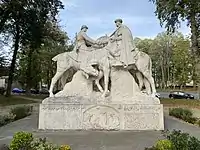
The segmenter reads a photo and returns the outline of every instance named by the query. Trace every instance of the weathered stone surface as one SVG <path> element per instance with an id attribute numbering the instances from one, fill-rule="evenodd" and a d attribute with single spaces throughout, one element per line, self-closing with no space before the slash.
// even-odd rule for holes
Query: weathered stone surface
<path id="1" fill-rule="evenodd" d="M 67 101 L 65 96 L 65 98 L 60 98 L 58 102 L 56 97 L 53 101 L 52 98 L 49 102 L 47 97 L 44 103 L 40 105 L 39 122 L 39 129 L 53 129 L 57 130 L 61 129 L 68 130 L 75 130 L 79 129 L 86 130 L 94 129 L 99 130 L 164 130 L 163 115 L 163 106 L 159 104 L 142 104 L 144 105 L 136 104 L 114 103 L 110 102 L 98 103 L 99 102 L 94 103 L 88 99 L 88 101 L 79 99 L 76 101 L 71 100 Z"/>
<path id="2" fill-rule="evenodd" d="M 135 80 L 131 74 L 130 74 L 128 70 L 122 69 L 118 69 L 112 68 L 111 71 L 111 96 L 113 101 L 123 101 L 123 100 L 128 98 L 128 99 L 133 97 L 135 93 L 142 94 Z"/>
<path id="3" fill-rule="evenodd" d="M 56 94 L 55 97 L 62 97 L 69 96 L 82 95 L 86 96 L 91 94 L 93 91 L 93 81 L 91 80 L 87 80 L 84 75 L 83 77 L 82 71 L 79 71 L 75 73 L 71 82 L 67 83 L 64 87 L 63 90 Z"/>
<path id="4" fill-rule="evenodd" d="M 152 75 L 152 65 L 151 58 L 145 53 L 138 50 L 132 42 L 130 46 L 130 41 L 132 41 L 132 34 L 127 26 L 123 25 L 121 20 L 116 30 L 110 37 L 106 36 L 100 37 L 97 41 L 93 40 L 86 35 L 87 27 L 82 27 L 76 38 L 77 40 L 73 51 L 59 54 L 52 59 L 52 60 L 57 62 L 57 70 L 55 75 L 52 79 L 49 91 L 51 97 L 44 100 L 40 106 L 39 123 L 39 129 L 82 129 L 86 130 L 90 129 L 109 130 L 160 130 L 164 129 L 163 116 L 163 108 L 158 98 L 155 97 L 156 92 L 155 85 Z M 54 96 L 53 91 L 56 82 L 72 67 L 76 72 L 71 82 L 67 83 L 62 90 Z M 93 89 L 93 80 L 96 85 L 101 93 L 95 92 Z M 129 71 L 134 72 L 138 80 L 138 84 L 136 83 L 134 78 Z M 141 90 L 144 85 L 147 94 L 143 94 Z M 99 81 L 103 78 L 104 83 L 102 86 Z M 111 85 L 109 90 L 109 78 L 111 81 Z M 88 42 L 90 43 L 91 47 L 88 47 Z"/>

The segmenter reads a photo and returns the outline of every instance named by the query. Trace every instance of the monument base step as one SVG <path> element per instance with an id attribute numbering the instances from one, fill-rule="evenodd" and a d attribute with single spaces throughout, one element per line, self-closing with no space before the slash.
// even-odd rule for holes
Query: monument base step
<path id="1" fill-rule="evenodd" d="M 52 102 L 52 97 L 50 101 L 45 100 L 45 103 L 40 104 L 39 117 L 39 129 L 46 130 L 164 130 L 163 105 L 161 104 L 134 104 L 118 103 L 120 104 L 114 103 L 98 103 L 90 102 L 84 103 L 84 101 L 66 101 L 66 98 L 63 98 L 63 102 L 61 99 L 56 103 L 56 97 L 54 102 Z"/>

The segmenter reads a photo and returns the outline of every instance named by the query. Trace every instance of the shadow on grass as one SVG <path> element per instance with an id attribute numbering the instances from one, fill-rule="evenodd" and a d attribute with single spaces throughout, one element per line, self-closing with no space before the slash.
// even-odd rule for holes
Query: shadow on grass
<path id="1" fill-rule="evenodd" d="M 16 96 L 4 97 L 6 96 L 0 96 L 0 106 L 6 106 L 11 105 L 24 104 L 37 103 L 36 101 L 24 99 Z"/>
<path id="2" fill-rule="evenodd" d="M 38 99 L 42 100 L 48 97 L 48 95 L 23 95 L 23 97 L 27 98 Z"/>

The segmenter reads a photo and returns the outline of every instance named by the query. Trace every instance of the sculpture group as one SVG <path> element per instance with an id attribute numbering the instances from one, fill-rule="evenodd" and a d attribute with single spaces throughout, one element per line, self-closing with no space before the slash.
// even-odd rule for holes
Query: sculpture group
<path id="1" fill-rule="evenodd" d="M 51 85 L 49 91 L 50 97 L 54 97 L 53 93 L 53 89 L 57 81 L 62 78 L 65 72 L 72 68 L 77 71 L 81 71 L 83 76 L 88 80 L 94 81 L 102 95 L 103 98 L 109 95 L 109 81 L 110 75 L 112 68 L 132 72 L 137 77 L 139 89 L 142 90 L 144 85 L 147 95 L 155 96 L 156 91 L 153 77 L 152 76 L 152 65 L 151 58 L 147 54 L 143 52 L 138 50 L 133 42 L 133 38 L 132 34 L 130 30 L 127 26 L 123 25 L 122 19 L 116 19 L 115 22 L 117 29 L 109 36 L 103 36 L 95 40 L 94 40 L 87 36 L 86 31 L 87 33 L 88 27 L 85 25 L 83 25 L 80 32 L 78 33 L 76 38 L 74 50 L 71 52 L 67 52 L 59 54 L 52 59 L 52 60 L 57 62 L 57 70 L 55 75 L 52 79 Z M 104 77 L 104 87 L 100 86 L 99 80 Z"/>
<path id="2" fill-rule="evenodd" d="M 95 40 L 89 38 L 86 34 L 88 27 L 84 25 L 81 27 L 81 31 L 77 35 L 74 50 L 70 52 L 66 52 L 59 54 L 52 59 L 57 62 L 57 70 L 55 75 L 52 80 L 49 92 L 50 92 L 50 97 L 44 99 L 40 105 L 39 122 L 39 129 L 86 130 L 153 130 L 164 130 L 163 111 L 163 107 L 158 98 L 154 97 L 156 92 L 155 87 L 154 80 L 152 76 L 152 65 L 151 58 L 145 53 L 137 49 L 134 44 L 132 34 L 128 27 L 122 24 L 122 20 L 118 18 L 115 22 L 117 28 L 111 36 L 103 36 Z M 72 69 L 76 71 L 71 81 L 67 83 L 63 82 L 63 89 L 54 95 L 52 90 L 59 79 L 66 78 L 65 74 Z M 97 86 L 99 91 L 95 91 L 93 87 L 94 82 Z M 146 91 L 145 93 L 141 91 L 144 86 Z M 102 78 L 104 84 L 99 84 Z"/>

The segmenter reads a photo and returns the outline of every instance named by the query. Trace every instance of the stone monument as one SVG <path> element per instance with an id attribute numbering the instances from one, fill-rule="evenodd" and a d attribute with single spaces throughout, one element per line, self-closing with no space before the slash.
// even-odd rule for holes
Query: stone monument
<path id="1" fill-rule="evenodd" d="M 145 53 L 138 50 L 133 43 L 132 33 L 127 26 L 123 25 L 121 18 L 114 21 L 118 29 L 109 37 L 107 36 L 100 37 L 96 41 L 87 36 L 86 32 L 88 28 L 87 26 L 83 25 L 76 39 L 76 44 L 73 51 L 60 54 L 54 57 L 53 60 L 57 62 L 57 71 L 55 75 L 52 79 L 50 90 L 49 91 L 51 96 L 43 100 L 42 104 L 40 104 L 39 119 L 39 129 L 48 130 L 46 129 L 55 130 L 164 130 L 163 107 L 160 103 L 159 99 L 154 96 L 156 92 L 155 87 L 154 80 L 152 76 L 152 67 L 150 57 Z M 72 67 L 76 72 L 73 77 L 71 82 L 65 84 L 63 90 L 53 96 L 53 90 L 55 83 Z M 97 92 L 93 90 L 94 82 L 100 91 Z M 145 93 L 141 91 L 144 85 L 146 91 Z M 103 85 L 100 84 L 100 79 L 103 79 Z M 136 81 L 133 74 L 135 73 Z"/>

